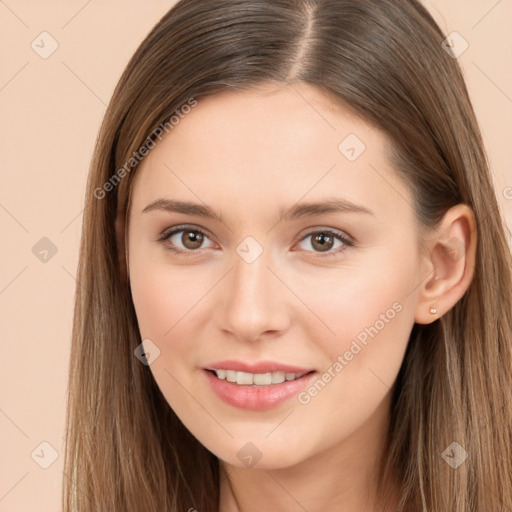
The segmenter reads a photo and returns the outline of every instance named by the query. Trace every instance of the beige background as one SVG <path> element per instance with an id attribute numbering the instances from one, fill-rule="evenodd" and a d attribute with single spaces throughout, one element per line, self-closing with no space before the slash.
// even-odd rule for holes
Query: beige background
<path id="1" fill-rule="evenodd" d="M 2 182 L 0 193 L 0 216 L 3 244 L 0 279 L 0 297 L 2 354 L 0 409 L 1 449 L 0 512 L 60 511 L 66 390 L 74 287 L 87 171 L 97 131 L 116 82 L 129 58 L 150 29 L 175 2 L 169 1 L 44 1 L 0 0 L 0 79 Z M 457 30 L 470 45 L 460 57 L 490 157 L 497 195 L 508 226 L 512 226 L 512 156 L 510 135 L 512 131 L 511 0 L 435 1 L 425 1 L 446 34 Z M 47 237 L 58 251 L 46 253 L 46 263 L 40 260 L 48 249 L 42 237 Z M 39 55 L 51 49 L 52 37 L 59 46 L 46 60 Z"/>

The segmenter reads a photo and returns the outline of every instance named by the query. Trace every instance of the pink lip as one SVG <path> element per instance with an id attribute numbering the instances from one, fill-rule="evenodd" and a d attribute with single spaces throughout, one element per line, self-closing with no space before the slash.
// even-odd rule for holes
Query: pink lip
<path id="1" fill-rule="evenodd" d="M 240 371 L 249 373 L 258 374 L 280 371 L 287 373 L 297 373 L 295 374 L 306 373 L 312 371 L 312 368 L 303 368 L 280 363 L 272 361 L 263 361 L 256 363 L 247 363 L 235 360 L 227 360 L 225 361 L 217 362 L 205 367 L 205 369 L 213 370 L 220 369 Z"/>
<path id="2" fill-rule="evenodd" d="M 285 381 L 281 383 L 258 387 L 246 385 L 239 385 L 217 377 L 212 371 L 203 370 L 214 392 L 225 402 L 235 407 L 256 411 L 269 409 L 280 404 L 295 395 L 308 384 L 317 372 L 310 373 L 292 381 Z M 267 373 L 258 371 L 253 373 Z M 273 370 L 276 371 L 285 371 L 283 370 Z"/>

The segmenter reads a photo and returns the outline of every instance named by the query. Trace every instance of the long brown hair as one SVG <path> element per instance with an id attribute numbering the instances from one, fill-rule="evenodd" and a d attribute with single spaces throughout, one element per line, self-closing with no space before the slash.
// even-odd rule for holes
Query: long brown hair
<path id="1" fill-rule="evenodd" d="M 79 259 L 70 365 L 63 503 L 65 512 L 218 511 L 220 471 L 217 458 L 194 438 L 169 407 L 147 367 L 133 355 L 141 340 L 126 274 L 123 240 L 116 241 L 116 220 L 125 218 L 131 185 L 141 148 L 157 144 L 162 126 L 171 130 L 186 106 L 223 90 L 245 90 L 266 82 L 305 82 L 317 87 L 390 136 L 393 166 L 413 191 L 418 225 L 426 229 L 435 227 L 447 209 L 461 202 L 470 206 L 475 214 L 478 237 L 474 278 L 465 294 L 450 311 L 429 325 L 415 324 L 395 386 L 389 444 L 382 468 L 397 466 L 403 487 L 399 509 L 408 512 L 498 512 L 512 509 L 512 260 L 479 129 L 458 62 L 440 44 L 446 37 L 425 8 L 416 0 L 182 0 L 170 9 L 144 40 L 128 64 L 114 92 L 98 136 L 88 180 Z M 456 470 L 446 463 L 441 453 L 456 441 L 469 456 Z"/>

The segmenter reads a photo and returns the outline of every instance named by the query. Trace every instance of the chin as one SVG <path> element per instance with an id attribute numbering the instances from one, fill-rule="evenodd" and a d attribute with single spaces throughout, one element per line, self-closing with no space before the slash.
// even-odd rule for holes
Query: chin
<path id="1" fill-rule="evenodd" d="M 217 447 L 207 448 L 213 453 L 222 461 L 232 466 L 239 468 L 270 470 L 276 470 L 288 468 L 296 465 L 304 461 L 308 456 L 303 447 L 300 452 L 292 447 L 288 444 L 274 443 L 263 440 L 259 437 L 255 442 L 248 441 L 236 442 L 228 447 L 221 448 Z"/>

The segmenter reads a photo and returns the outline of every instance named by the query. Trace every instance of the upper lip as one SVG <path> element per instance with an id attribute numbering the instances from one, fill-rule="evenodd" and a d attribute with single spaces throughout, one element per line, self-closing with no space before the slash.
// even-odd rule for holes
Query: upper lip
<path id="1" fill-rule="evenodd" d="M 311 372 L 314 369 L 295 366 L 272 361 L 263 361 L 252 363 L 234 360 L 227 360 L 214 363 L 205 367 L 208 370 L 218 370 L 222 369 L 240 371 L 255 374 L 261 374 L 275 372 L 279 371 L 287 373 L 294 373 L 298 374 Z"/>

